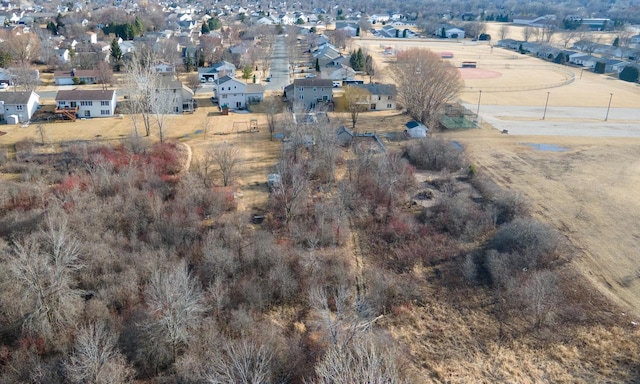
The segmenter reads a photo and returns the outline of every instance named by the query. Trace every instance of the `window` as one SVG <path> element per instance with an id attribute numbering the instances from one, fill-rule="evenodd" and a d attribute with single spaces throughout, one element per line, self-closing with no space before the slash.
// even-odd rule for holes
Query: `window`
<path id="1" fill-rule="evenodd" d="M 390 109 L 392 108 L 392 104 L 387 104 L 387 108 Z"/>
<path id="2" fill-rule="evenodd" d="M 222 100 L 223 99 L 225 99 L 229 96 L 226 94 L 225 94 L 221 95 Z"/>
<path id="3" fill-rule="evenodd" d="M 304 99 L 304 95 L 301 94 L 300 96 L 300 100 L 303 100 Z"/>
<path id="4" fill-rule="evenodd" d="M 304 88 L 303 87 L 299 87 L 299 91 L 302 91 L 300 92 L 304 91 Z"/>
<path id="5" fill-rule="evenodd" d="M 381 100 L 381 96 L 379 94 L 378 98 L 379 102 Z"/>
<path id="6" fill-rule="evenodd" d="M 388 100 L 392 100 L 392 96 L 390 96 L 392 95 L 388 96 Z"/>
<path id="7" fill-rule="evenodd" d="M 320 87 L 320 92 L 323 92 L 324 90 L 323 86 L 321 89 Z"/>
<path id="8" fill-rule="evenodd" d="M 85 110 L 84 112 L 84 116 L 86 117 L 90 117 L 91 116 L 91 112 L 89 110 Z"/>
<path id="9" fill-rule="evenodd" d="M 101 115 L 110 115 L 110 110 L 101 110 Z"/>
<path id="10" fill-rule="evenodd" d="M 24 109 L 23 105 L 17 105 L 16 108 L 17 111 L 23 111 L 23 107 Z"/>
<path id="11" fill-rule="evenodd" d="M 317 90 L 317 88 L 315 87 L 313 87 L 313 92 L 316 92 Z"/>
<path id="12" fill-rule="evenodd" d="M 110 101 L 106 100 L 108 101 L 101 101 L 101 106 L 108 106 L 110 105 Z"/>
<path id="13" fill-rule="evenodd" d="M 82 106 L 91 106 L 93 105 L 92 102 L 93 101 L 81 101 L 80 104 Z"/>

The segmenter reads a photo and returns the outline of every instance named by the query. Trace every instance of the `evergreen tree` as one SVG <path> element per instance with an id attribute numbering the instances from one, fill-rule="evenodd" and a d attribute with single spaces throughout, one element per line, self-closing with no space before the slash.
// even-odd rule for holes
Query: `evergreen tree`
<path id="1" fill-rule="evenodd" d="M 110 50 L 110 54 L 113 59 L 113 64 L 118 72 L 119 70 L 120 62 L 122 59 L 123 55 L 116 38 L 115 37 L 112 41 Z"/>
<path id="2" fill-rule="evenodd" d="M 53 21 L 49 21 L 47 24 L 47 30 L 49 30 L 52 35 L 57 35 L 58 33 L 58 29 L 56 25 Z"/>
<path id="3" fill-rule="evenodd" d="M 208 24 L 207 23 L 203 23 L 201 27 L 201 33 L 204 34 L 208 34 L 210 32 L 210 28 Z"/>
<path id="4" fill-rule="evenodd" d="M 135 18 L 133 27 L 135 36 L 136 35 L 144 35 L 145 29 L 145 28 L 141 20 L 136 16 Z"/>
<path id="5" fill-rule="evenodd" d="M 634 66 L 628 65 L 621 71 L 619 75 L 619 79 L 624 81 L 631 82 L 637 82 L 639 77 L 639 73 L 638 69 Z"/>
<path id="6" fill-rule="evenodd" d="M 187 51 L 184 63 L 186 72 L 191 72 L 193 69 L 193 61 L 190 54 Z"/>
<path id="7" fill-rule="evenodd" d="M 320 72 L 320 67 L 319 60 L 317 57 L 315 63 L 315 68 L 316 72 Z"/>
<path id="8" fill-rule="evenodd" d="M 614 40 L 612 45 L 615 47 L 619 47 L 619 41 L 620 41 L 619 37 L 616 37 Z"/>
<path id="9" fill-rule="evenodd" d="M 356 30 L 356 37 L 359 37 L 360 35 L 360 27 L 358 26 Z"/>

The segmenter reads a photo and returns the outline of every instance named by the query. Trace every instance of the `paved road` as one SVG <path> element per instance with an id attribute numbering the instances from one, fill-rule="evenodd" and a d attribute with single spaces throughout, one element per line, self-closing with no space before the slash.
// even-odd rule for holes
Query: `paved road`
<path id="1" fill-rule="evenodd" d="M 611 108 L 607 117 L 607 108 L 579 107 L 549 107 L 546 112 L 545 120 L 541 120 L 544 114 L 544 107 L 524 106 L 512 106 L 480 105 L 480 118 L 502 132 L 505 128 L 510 134 L 521 135 L 579 136 L 592 137 L 640 137 L 640 109 L 630 108 Z M 470 111 L 477 111 L 477 105 L 464 104 Z"/>
<path id="2" fill-rule="evenodd" d="M 273 91 L 281 91 L 290 83 L 289 72 L 289 65 L 288 61 L 287 48 L 285 44 L 284 36 L 279 35 L 276 38 L 273 52 L 270 63 L 270 71 L 271 81 L 266 84 L 266 89 Z"/>

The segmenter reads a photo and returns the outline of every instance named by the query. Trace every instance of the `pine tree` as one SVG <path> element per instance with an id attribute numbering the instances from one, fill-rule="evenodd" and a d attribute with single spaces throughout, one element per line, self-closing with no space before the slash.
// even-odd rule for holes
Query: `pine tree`
<path id="1" fill-rule="evenodd" d="M 117 71 L 119 71 L 120 66 L 120 62 L 122 59 L 122 55 L 123 55 L 116 38 L 115 37 L 112 41 L 110 50 L 110 54 L 113 59 L 113 63 Z"/>
<path id="2" fill-rule="evenodd" d="M 208 34 L 210 32 L 210 28 L 208 24 L 207 23 L 203 23 L 201 27 L 201 33 L 204 34 Z"/>
<path id="3" fill-rule="evenodd" d="M 315 68 L 316 72 L 320 72 L 320 67 L 319 60 L 317 57 L 315 63 Z"/>
<path id="4" fill-rule="evenodd" d="M 145 29 L 143 24 L 141 20 L 136 16 L 134 22 L 134 33 L 137 35 L 144 35 Z"/>

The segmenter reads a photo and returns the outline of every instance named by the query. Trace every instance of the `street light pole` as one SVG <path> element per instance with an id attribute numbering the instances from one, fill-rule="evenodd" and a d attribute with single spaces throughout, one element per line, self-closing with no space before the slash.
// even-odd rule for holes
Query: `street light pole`
<path id="1" fill-rule="evenodd" d="M 477 110 L 476 115 L 476 119 L 479 115 L 480 105 L 482 92 L 483 91 L 479 90 L 479 96 Z"/>
<path id="2" fill-rule="evenodd" d="M 544 111 L 543 115 L 542 120 L 545 120 L 547 109 L 549 98 L 550 92 L 547 92 L 547 95 L 545 105 Z"/>
<path id="3" fill-rule="evenodd" d="M 610 93 L 610 98 L 607 109 L 606 115 L 604 121 L 607 121 L 608 119 L 610 109 L 612 100 L 613 93 Z"/>

